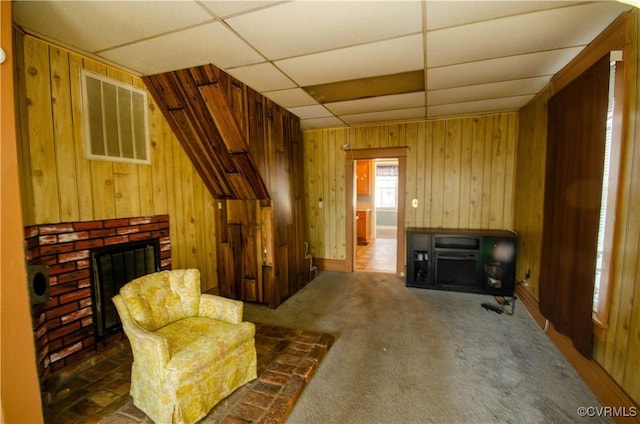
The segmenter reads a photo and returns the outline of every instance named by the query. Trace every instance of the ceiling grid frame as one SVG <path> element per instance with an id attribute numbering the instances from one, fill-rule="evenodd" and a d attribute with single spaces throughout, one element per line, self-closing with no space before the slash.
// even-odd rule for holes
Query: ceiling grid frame
<path id="1" fill-rule="evenodd" d="M 613 21 L 633 6 L 614 1 L 435 1 L 429 0 L 349 1 L 345 0 L 243 1 L 187 0 L 141 1 L 111 2 L 107 1 L 73 2 L 16 0 L 12 4 L 14 22 L 22 31 L 140 75 L 146 76 L 207 64 L 213 64 L 301 118 L 301 129 L 348 126 L 375 123 L 427 119 L 516 110 L 523 106 L 587 45 Z M 327 84 L 361 86 L 350 91 L 351 98 L 328 102 L 314 90 L 322 77 Z M 400 87 L 390 83 L 393 74 L 420 70 L 423 74 L 422 87 Z M 414 95 L 419 93 L 423 99 L 417 103 Z"/>

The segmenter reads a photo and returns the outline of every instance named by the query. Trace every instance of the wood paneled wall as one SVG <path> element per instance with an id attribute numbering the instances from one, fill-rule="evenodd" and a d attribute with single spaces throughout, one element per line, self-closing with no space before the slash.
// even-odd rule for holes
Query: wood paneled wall
<path id="1" fill-rule="evenodd" d="M 275 307 L 302 288 L 309 280 L 310 265 L 305 257 L 304 246 L 304 233 L 305 223 L 303 185 L 300 177 L 302 173 L 302 134 L 297 117 L 246 86 L 247 115 L 242 119 L 248 126 L 250 152 L 269 193 L 269 199 L 251 200 L 218 200 L 219 258 L 219 270 L 221 292 L 230 297 L 253 302 L 268 303 L 271 307 Z"/>
<path id="2" fill-rule="evenodd" d="M 17 74 L 21 175 L 23 199 L 24 225 L 29 225 L 168 214 L 170 219 L 173 268 L 198 268 L 201 272 L 203 291 L 217 288 L 216 265 L 216 235 L 213 200 L 157 106 L 149 96 L 150 130 L 152 157 L 152 165 L 134 165 L 84 159 L 81 106 L 80 69 L 87 69 L 144 89 L 142 81 L 137 77 L 35 38 L 17 33 L 18 70 Z"/>
<path id="3" fill-rule="evenodd" d="M 621 102 L 624 123 L 623 127 L 620 174 L 619 178 L 615 233 L 613 243 L 612 272 L 610 284 L 609 327 L 604 341 L 595 340 L 594 358 L 607 372 L 636 402 L 640 403 L 640 307 L 640 213 L 640 120 L 638 112 L 640 105 L 640 56 L 640 31 L 638 23 L 640 11 L 635 9 L 615 22 L 601 37 L 589 46 L 567 70 L 554 79 L 552 83 L 520 112 L 520 124 L 514 217 L 514 227 L 519 234 L 518 277 L 522 278 L 527 269 L 532 269 L 527 289 L 537 300 L 542 236 L 542 221 L 545 161 L 547 136 L 546 102 L 552 95 L 580 72 L 612 49 L 624 47 L 625 91 L 629 96 Z"/>
<path id="4" fill-rule="evenodd" d="M 307 234 L 314 257 L 326 259 L 346 260 L 346 205 L 345 182 L 350 176 L 345 175 L 345 161 L 351 153 L 342 149 L 348 143 L 351 149 L 368 149 L 407 146 L 407 178 L 401 187 L 406 192 L 405 227 L 427 227 L 497 229 L 512 229 L 513 191 L 516 153 L 515 149 L 518 123 L 516 111 L 492 114 L 426 121 L 304 131 L 304 179 L 306 200 Z M 411 207 L 411 201 L 418 198 L 418 208 Z"/>
<path id="5" fill-rule="evenodd" d="M 519 112 L 520 119 L 514 213 L 514 226 L 519 236 L 516 277 L 524 280 L 527 270 L 531 271 L 527 289 L 538 300 L 538 281 L 540 273 L 545 177 L 547 125 L 547 100 L 552 96 L 552 86 L 540 93 Z"/>

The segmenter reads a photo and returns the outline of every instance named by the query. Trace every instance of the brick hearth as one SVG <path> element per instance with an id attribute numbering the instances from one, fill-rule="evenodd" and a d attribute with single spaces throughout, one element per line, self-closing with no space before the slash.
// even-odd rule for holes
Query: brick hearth
<path id="1" fill-rule="evenodd" d="M 46 265 L 49 269 L 50 298 L 46 303 L 32 305 L 32 316 L 40 378 L 43 382 L 51 372 L 57 371 L 108 344 L 110 339 L 99 340 L 94 327 L 90 249 L 141 240 L 158 239 L 160 246 L 161 270 L 171 269 L 171 250 L 168 215 L 155 216 L 39 225 L 25 227 L 26 255 L 28 265 Z M 121 333 L 110 337 L 118 339 L 123 337 Z"/>

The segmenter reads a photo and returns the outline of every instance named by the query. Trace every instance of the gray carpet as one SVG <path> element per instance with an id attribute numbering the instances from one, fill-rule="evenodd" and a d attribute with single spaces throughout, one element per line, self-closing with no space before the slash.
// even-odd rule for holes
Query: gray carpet
<path id="1" fill-rule="evenodd" d="M 612 422 L 603 418 L 580 418 L 577 412 L 579 407 L 601 406 L 577 374 L 534 322 L 522 304 L 516 303 L 514 316 L 487 311 L 479 305 L 485 301 L 495 302 L 491 296 L 409 288 L 405 287 L 403 280 L 389 274 L 371 273 L 342 273 L 325 271 L 276 310 L 260 305 L 245 303 L 245 319 L 269 324 L 330 333 L 336 336 L 335 344 L 300 397 L 286 423 L 292 424 L 315 423 L 329 424 L 444 423 L 547 423 Z"/>

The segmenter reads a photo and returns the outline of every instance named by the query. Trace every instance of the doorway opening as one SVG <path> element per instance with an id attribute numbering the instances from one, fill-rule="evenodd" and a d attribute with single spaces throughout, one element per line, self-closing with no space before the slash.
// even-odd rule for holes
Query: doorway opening
<path id="1" fill-rule="evenodd" d="M 355 271 L 361 271 L 395 273 L 397 261 L 398 204 L 399 174 L 399 166 L 397 158 L 357 160 L 356 165 L 356 222 L 357 244 L 355 252 Z"/>
<path id="2" fill-rule="evenodd" d="M 358 189 L 363 190 L 363 181 L 358 179 L 358 175 L 365 175 L 369 180 L 364 186 L 369 188 L 369 196 L 375 197 L 372 181 L 374 177 L 374 161 L 381 160 L 397 160 L 397 215 L 395 245 L 392 240 L 384 251 L 388 256 L 395 257 L 395 266 L 383 272 L 393 273 L 399 277 L 404 277 L 406 272 L 405 257 L 405 201 L 406 165 L 407 147 L 403 146 L 393 147 L 358 149 L 351 149 L 347 155 L 345 175 L 353 176 L 346 179 L 346 219 L 346 250 L 345 271 L 349 272 L 358 271 L 356 266 L 357 256 L 357 222 L 357 212 Z M 357 167 L 360 163 L 369 165 L 369 173 L 357 173 Z M 376 203 L 372 203 L 373 210 Z"/>

